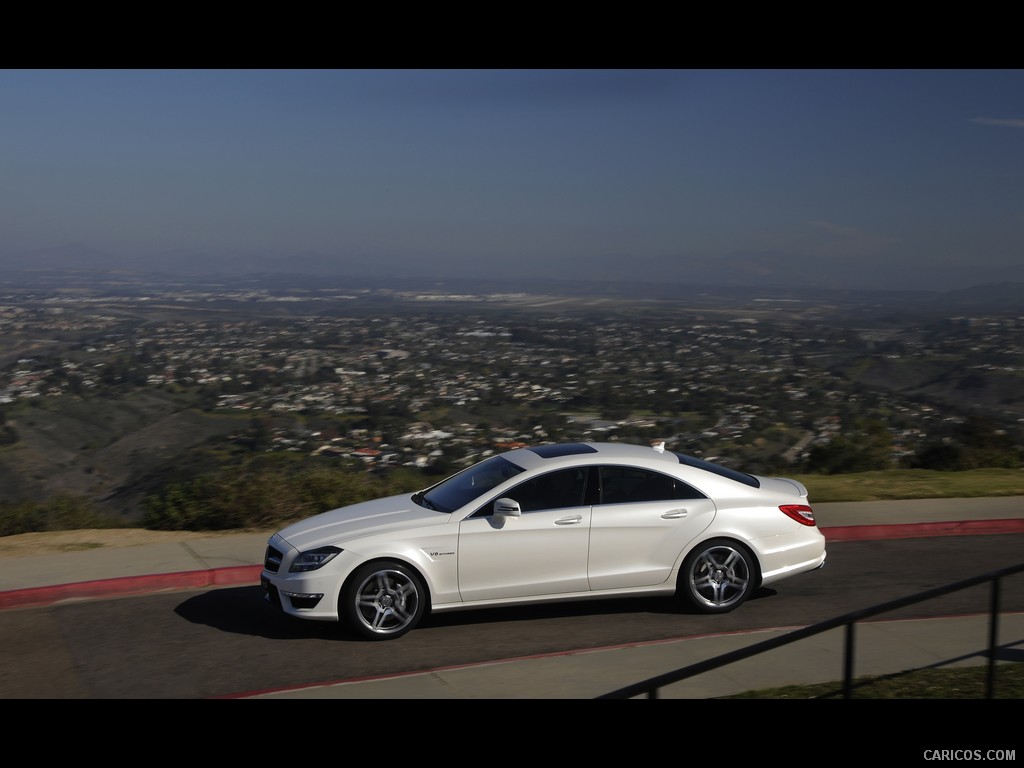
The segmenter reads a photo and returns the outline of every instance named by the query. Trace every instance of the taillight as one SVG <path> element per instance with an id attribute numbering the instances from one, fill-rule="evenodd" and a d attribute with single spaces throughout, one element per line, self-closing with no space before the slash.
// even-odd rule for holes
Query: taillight
<path id="1" fill-rule="evenodd" d="M 809 526 L 815 526 L 815 521 L 813 511 L 811 507 L 807 505 L 782 505 L 778 508 L 788 516 L 799 523 Z"/>

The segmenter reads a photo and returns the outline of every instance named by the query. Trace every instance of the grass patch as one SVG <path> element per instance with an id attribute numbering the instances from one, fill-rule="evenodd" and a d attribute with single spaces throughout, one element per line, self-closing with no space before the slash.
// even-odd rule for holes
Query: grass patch
<path id="1" fill-rule="evenodd" d="M 852 698 L 861 699 L 984 699 L 988 697 L 987 681 L 988 665 L 974 667 L 912 670 L 878 677 L 864 677 L 855 679 L 852 688 Z M 719 697 L 725 699 L 841 699 L 845 697 L 841 681 L 823 684 L 787 686 L 748 692 L 731 696 Z M 996 665 L 993 692 L 994 699 L 1024 699 L 1024 663 L 1013 662 Z"/>
<path id="2" fill-rule="evenodd" d="M 808 488 L 810 498 L 813 502 L 822 503 L 937 498 L 970 498 L 1024 495 L 1024 470 L 991 468 L 965 471 L 905 470 L 877 471 L 836 475 L 792 475 Z"/>
<path id="3" fill-rule="evenodd" d="M 78 543 L 69 543 L 58 546 L 57 549 L 62 552 L 71 552 L 95 549 L 104 547 L 106 545 L 96 542 L 82 542 Z"/>

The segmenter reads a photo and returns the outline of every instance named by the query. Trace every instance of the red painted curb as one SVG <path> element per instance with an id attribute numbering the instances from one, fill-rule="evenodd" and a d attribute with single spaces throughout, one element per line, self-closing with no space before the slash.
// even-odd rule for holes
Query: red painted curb
<path id="1" fill-rule="evenodd" d="M 1003 519 L 878 525 L 844 526 L 821 528 L 827 542 L 894 539 L 964 535 L 975 535 L 1020 533 L 1024 532 L 1024 518 Z"/>
<path id="2" fill-rule="evenodd" d="M 115 578 L 0 592 L 0 609 L 18 607 L 33 607 L 49 605 L 65 600 L 149 593 L 166 589 L 202 588 L 209 586 L 220 586 L 244 584 L 258 585 L 262 565 L 249 565 L 213 569 Z"/>

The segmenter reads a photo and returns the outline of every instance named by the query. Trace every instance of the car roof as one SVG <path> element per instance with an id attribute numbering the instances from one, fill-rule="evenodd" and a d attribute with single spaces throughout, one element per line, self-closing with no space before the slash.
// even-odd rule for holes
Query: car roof
<path id="1" fill-rule="evenodd" d="M 678 466 L 680 462 L 678 456 L 670 452 L 660 451 L 652 447 L 625 443 L 591 442 L 580 442 L 576 443 L 554 443 L 516 449 L 503 454 L 506 459 L 528 470 L 543 467 L 549 464 L 552 468 L 562 465 L 566 466 L 584 463 L 623 461 L 633 463 L 655 464 L 662 463 Z"/>

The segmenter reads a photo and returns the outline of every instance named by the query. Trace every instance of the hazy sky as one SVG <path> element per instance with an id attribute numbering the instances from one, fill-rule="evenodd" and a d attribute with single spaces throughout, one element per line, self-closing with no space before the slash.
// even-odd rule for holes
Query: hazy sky
<path id="1" fill-rule="evenodd" d="M 1024 70 L 0 70 L 0 254 L 78 243 L 142 259 L 166 249 L 319 253 L 355 258 L 554 260 L 622 255 L 627 258 L 716 257 L 739 251 L 779 250 L 832 261 L 876 257 L 916 263 L 1007 266 L 1024 263 Z"/>

